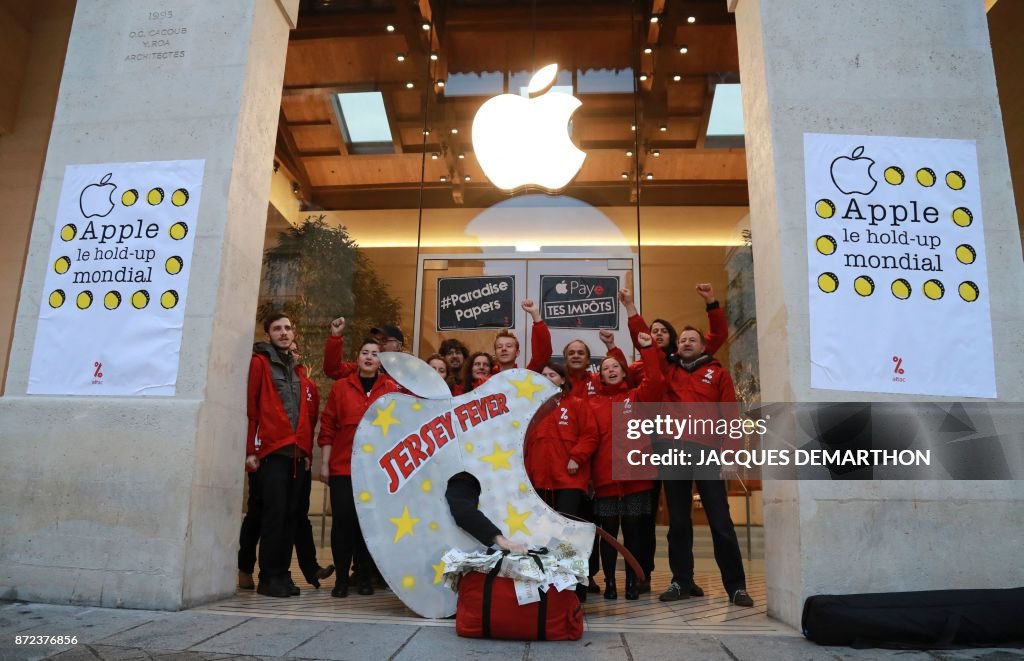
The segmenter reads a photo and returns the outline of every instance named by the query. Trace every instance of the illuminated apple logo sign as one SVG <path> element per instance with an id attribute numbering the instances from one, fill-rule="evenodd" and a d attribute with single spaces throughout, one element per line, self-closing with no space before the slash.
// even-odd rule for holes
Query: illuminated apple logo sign
<path id="1" fill-rule="evenodd" d="M 863 146 L 859 146 L 852 152 L 851 157 L 841 156 L 833 160 L 831 166 L 831 176 L 834 184 L 844 195 L 857 194 L 868 195 L 876 188 L 877 182 L 869 171 L 876 161 L 862 155 L 864 150 Z"/>
<path id="2" fill-rule="evenodd" d="M 115 205 L 112 198 L 117 185 L 110 183 L 111 173 L 107 173 L 99 182 L 87 185 L 80 194 L 80 209 L 83 217 L 104 217 L 110 214 Z"/>
<path id="3" fill-rule="evenodd" d="M 380 398 L 370 406 L 357 428 L 352 451 L 352 487 L 360 526 L 370 552 L 387 583 L 406 606 L 423 617 L 442 618 L 456 613 L 456 594 L 443 584 L 443 555 L 453 547 L 468 551 L 480 549 L 480 543 L 455 525 L 444 495 L 450 477 L 463 471 L 473 474 L 482 485 L 479 508 L 509 539 L 539 547 L 557 543 L 562 551 L 574 552 L 584 576 L 596 530 L 593 524 L 571 520 L 550 509 L 533 489 L 523 463 L 524 434 L 540 407 L 560 391 L 545 378 L 532 371 L 517 369 L 501 372 L 470 393 L 453 398 L 447 385 L 428 364 L 406 353 L 382 352 L 381 361 L 388 374 L 417 396 L 393 392 Z"/>
<path id="4" fill-rule="evenodd" d="M 575 96 L 561 93 L 546 93 L 554 82 L 557 72 L 557 63 L 541 68 L 531 79 L 528 89 L 529 99 L 513 94 L 504 94 L 491 98 L 481 106 L 474 119 L 472 127 L 472 142 L 477 159 L 486 176 L 499 188 L 509 192 L 532 184 L 555 192 L 564 188 L 580 170 L 587 155 L 573 144 L 567 132 L 571 114 L 582 104 Z"/>

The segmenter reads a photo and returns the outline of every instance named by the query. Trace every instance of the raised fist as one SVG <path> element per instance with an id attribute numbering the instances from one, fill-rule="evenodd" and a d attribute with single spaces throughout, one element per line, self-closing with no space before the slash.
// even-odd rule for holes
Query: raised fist
<path id="1" fill-rule="evenodd" d="M 627 288 L 623 288 L 618 290 L 618 298 L 621 303 L 626 306 L 632 305 L 634 302 L 634 298 L 632 292 Z"/>
<path id="2" fill-rule="evenodd" d="M 647 348 L 653 345 L 653 339 L 651 335 L 647 333 L 642 332 L 637 335 L 637 342 L 641 348 Z"/>
<path id="3" fill-rule="evenodd" d="M 330 322 L 330 334 L 333 336 L 339 336 L 343 334 L 344 329 L 346 321 L 344 317 L 339 317 Z"/>
<path id="4" fill-rule="evenodd" d="M 701 283 L 696 286 L 697 293 L 704 299 L 706 303 L 710 303 L 716 300 L 715 297 L 712 285 L 709 283 Z"/>
<path id="5" fill-rule="evenodd" d="M 615 340 L 613 331 L 608 329 L 604 329 L 599 331 L 599 338 L 605 345 L 608 348 L 615 346 Z"/>

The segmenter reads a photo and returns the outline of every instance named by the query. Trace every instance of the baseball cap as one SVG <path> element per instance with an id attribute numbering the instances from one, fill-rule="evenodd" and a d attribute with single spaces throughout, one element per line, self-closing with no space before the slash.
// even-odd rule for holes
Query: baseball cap
<path id="1" fill-rule="evenodd" d="M 377 327 L 371 328 L 371 333 L 375 335 L 383 335 L 389 338 L 394 338 L 398 340 L 404 345 L 404 334 L 398 326 L 389 324 L 384 324 Z"/>

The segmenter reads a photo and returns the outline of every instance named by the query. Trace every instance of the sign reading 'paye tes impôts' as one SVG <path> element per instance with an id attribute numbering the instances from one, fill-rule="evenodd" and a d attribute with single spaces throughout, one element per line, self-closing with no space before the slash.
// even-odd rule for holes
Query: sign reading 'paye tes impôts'
<path id="1" fill-rule="evenodd" d="M 974 397 L 996 397 L 988 283 L 976 146 L 974 141 L 873 136 L 804 134 L 809 304 L 811 340 L 811 386 L 824 389 Z"/>
<path id="2" fill-rule="evenodd" d="M 619 315 L 617 293 L 620 281 L 614 276 L 581 276 L 541 275 L 541 307 L 542 317 L 549 327 L 560 328 L 617 329 Z"/>
<path id="3" fill-rule="evenodd" d="M 474 276 L 438 278 L 438 294 L 437 331 L 515 328 L 515 281 L 513 276 Z"/>
<path id="4" fill-rule="evenodd" d="M 41 304 L 27 393 L 32 394 L 96 395 L 175 395 L 182 327 L 204 168 L 204 160 L 68 165 L 63 180 Z"/>

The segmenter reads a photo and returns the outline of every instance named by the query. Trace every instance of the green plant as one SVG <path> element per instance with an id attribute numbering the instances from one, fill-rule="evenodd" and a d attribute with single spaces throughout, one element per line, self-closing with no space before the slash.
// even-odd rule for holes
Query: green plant
<path id="1" fill-rule="evenodd" d="M 266 250 L 264 257 L 264 291 L 258 307 L 258 319 L 275 310 L 283 310 L 297 327 L 296 340 L 311 378 L 317 383 L 322 396 L 326 396 L 332 383 L 322 372 L 322 351 L 329 333 L 329 322 L 340 315 L 347 319 L 344 334 L 347 353 L 351 354 L 353 345 L 369 335 L 370 328 L 381 323 L 396 322 L 400 317 L 400 303 L 391 294 L 376 273 L 370 261 L 344 227 L 327 225 L 324 215 L 308 217 L 299 225 L 280 233 L 277 245 Z"/>

